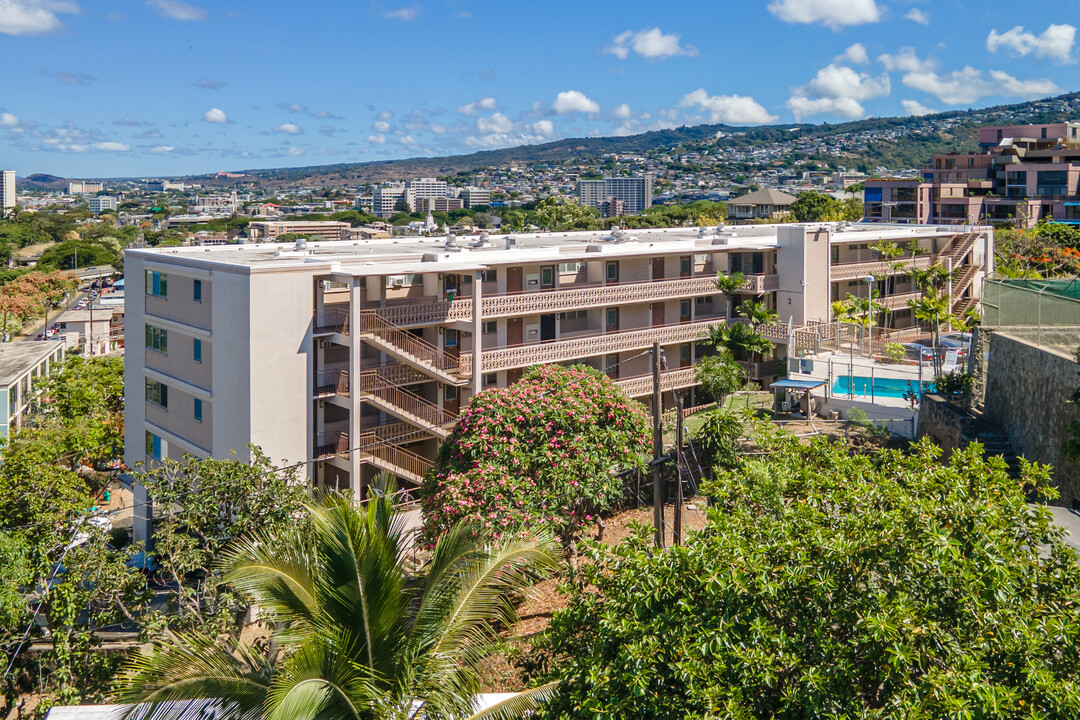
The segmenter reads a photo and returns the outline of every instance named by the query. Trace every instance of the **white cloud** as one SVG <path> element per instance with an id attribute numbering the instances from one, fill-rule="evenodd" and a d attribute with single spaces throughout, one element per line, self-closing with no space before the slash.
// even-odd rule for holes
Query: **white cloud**
<path id="1" fill-rule="evenodd" d="M 422 15 L 422 9 L 418 6 L 413 6 L 405 7 L 394 10 L 384 12 L 382 15 L 383 19 L 394 20 L 400 20 L 406 22 L 411 22 L 416 20 Z"/>
<path id="2" fill-rule="evenodd" d="M 613 110 L 613 114 L 615 118 L 623 120 L 629 119 L 631 117 L 632 113 L 631 109 L 627 103 L 622 103 Z"/>
<path id="3" fill-rule="evenodd" d="M 295 135 L 303 134 L 303 130 L 297 125 L 293 123 L 287 122 L 273 128 L 273 132 Z"/>
<path id="4" fill-rule="evenodd" d="M 570 113 L 598 113 L 600 108 L 598 104 L 579 91 L 575 90 L 559 92 L 552 106 L 552 110 L 559 115 Z"/>
<path id="5" fill-rule="evenodd" d="M 378 120 L 386 121 L 391 119 L 394 115 L 393 111 L 384 110 L 379 112 L 377 116 L 376 116 Z"/>
<path id="6" fill-rule="evenodd" d="M 213 90 L 217 90 L 224 87 L 228 84 L 221 79 L 215 78 L 200 77 L 194 84 L 195 87 L 202 89 Z"/>
<path id="7" fill-rule="evenodd" d="M 283 102 L 279 103 L 278 107 L 287 112 L 294 113 L 303 113 L 308 110 L 307 106 L 300 103 L 287 103 Z"/>
<path id="8" fill-rule="evenodd" d="M 923 72 L 910 72 L 903 77 L 904 85 L 933 95 L 947 105 L 969 105 L 986 96 L 1014 97 L 1029 99 L 1043 97 L 1061 92 L 1060 88 L 1049 79 L 1036 79 L 1020 80 L 1004 72 L 993 70 L 989 71 L 989 79 L 984 76 L 981 70 L 977 70 L 969 66 L 946 74 L 927 71 Z"/>
<path id="9" fill-rule="evenodd" d="M 168 154 L 175 150 L 175 146 L 163 145 L 159 145 L 150 149 L 149 152 L 152 154 Z"/>
<path id="10" fill-rule="evenodd" d="M 844 53 L 834 58 L 833 63 L 838 64 L 850 63 L 855 64 L 865 64 L 869 63 L 869 57 L 864 45 L 861 43 L 855 43 L 846 49 Z"/>
<path id="11" fill-rule="evenodd" d="M 775 122 L 778 118 L 770 113 L 750 96 L 728 95 L 710 96 L 702 87 L 683 96 L 679 103 L 679 107 L 698 107 L 710 114 L 711 121 L 737 125 L 751 125 Z"/>
<path id="12" fill-rule="evenodd" d="M 203 119 L 205 122 L 217 124 L 227 124 L 228 119 L 224 111 L 215 107 L 209 110 L 203 115 Z"/>
<path id="13" fill-rule="evenodd" d="M 904 17 L 909 20 L 922 25 L 929 25 L 930 21 L 929 14 L 916 8 L 912 8 Z"/>
<path id="14" fill-rule="evenodd" d="M 377 144 L 381 145 L 386 143 L 386 137 L 382 134 L 376 134 L 367 136 L 367 143 Z"/>
<path id="15" fill-rule="evenodd" d="M 928 107 L 915 100 L 906 99 L 901 101 L 901 104 L 908 115 L 918 116 L 937 113 L 938 111 Z"/>
<path id="16" fill-rule="evenodd" d="M 487 134 L 503 134 L 511 132 L 514 128 L 514 123 L 508 117 L 501 113 L 497 112 L 486 118 L 478 118 L 476 122 L 476 127 L 479 132 Z"/>
<path id="17" fill-rule="evenodd" d="M 292 146 L 287 150 L 287 155 L 293 157 L 300 156 L 304 155 L 306 150 L 306 146 L 300 147 Z"/>
<path id="18" fill-rule="evenodd" d="M 889 95 L 891 91 L 890 78 L 885 74 L 875 77 L 834 63 L 820 69 L 812 80 L 806 85 L 794 88 L 786 105 L 798 121 L 813 115 L 826 114 L 851 119 L 864 117 L 867 113 L 861 102 Z"/>
<path id="19" fill-rule="evenodd" d="M 64 26 L 57 16 L 58 13 L 75 14 L 80 13 L 80 8 L 75 2 L 51 0 L 0 0 L 0 33 L 16 36 L 25 36 L 42 35 L 57 32 Z"/>
<path id="20" fill-rule="evenodd" d="M 835 30 L 842 27 L 877 22 L 881 19 L 881 12 L 874 0 L 773 0 L 768 6 L 768 11 L 787 23 L 807 24 L 820 23 Z"/>
<path id="21" fill-rule="evenodd" d="M 491 111 L 496 109 L 497 105 L 496 99 L 492 97 L 485 97 L 480 100 L 457 107 L 456 112 L 466 117 L 476 117 L 480 111 Z"/>
<path id="22" fill-rule="evenodd" d="M 1048 58 L 1059 63 L 1068 63 L 1075 62 L 1072 52 L 1075 40 L 1076 27 L 1066 24 L 1051 24 L 1040 36 L 1025 30 L 1023 26 L 1016 26 L 1000 35 L 992 28 L 985 43 L 987 50 L 992 53 L 1004 48 L 1014 56 L 1022 57 L 1032 53 L 1038 58 Z"/>
<path id="23" fill-rule="evenodd" d="M 543 119 L 533 123 L 533 128 L 536 134 L 542 137 L 550 137 L 554 135 L 554 125 L 551 120 Z"/>
<path id="24" fill-rule="evenodd" d="M 628 30 L 615 37 L 611 45 L 603 49 L 605 53 L 613 54 L 620 59 L 626 59 L 631 52 L 650 60 L 665 59 L 670 57 L 682 55 L 689 56 L 697 56 L 698 51 L 694 46 L 680 44 L 680 34 L 665 34 L 657 27 L 651 29 L 643 29 L 636 32 Z"/>
<path id="25" fill-rule="evenodd" d="M 205 9 L 179 0 L 147 0 L 145 5 L 158 11 L 161 16 L 171 19 L 183 21 L 198 21 L 207 19 L 208 13 Z"/>
<path id="26" fill-rule="evenodd" d="M 390 123 L 380 120 L 378 120 L 373 123 L 373 129 L 379 133 L 385 133 L 390 132 L 391 128 Z"/>
<path id="27" fill-rule="evenodd" d="M 19 124 L 19 119 L 13 114 L 8 112 L 0 113 L 0 126 L 5 127 L 17 127 Z"/>
<path id="28" fill-rule="evenodd" d="M 886 70 L 908 72 L 927 72 L 937 68 L 937 61 L 929 57 L 924 60 L 918 57 L 914 48 L 906 45 L 896 54 L 883 54 L 878 56 L 878 60 L 882 63 Z"/>
<path id="29" fill-rule="evenodd" d="M 121 152 L 129 150 L 130 146 L 121 142 L 109 141 L 94 143 L 93 148 L 100 151 L 115 152 Z"/>

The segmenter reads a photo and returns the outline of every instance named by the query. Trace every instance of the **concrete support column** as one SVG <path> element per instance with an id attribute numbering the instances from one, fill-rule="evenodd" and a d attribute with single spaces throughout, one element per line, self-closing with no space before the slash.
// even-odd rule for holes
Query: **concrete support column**
<path id="1" fill-rule="evenodd" d="M 356 448 L 359 444 L 361 417 L 361 405 L 359 387 L 361 367 L 361 353 L 363 344 L 358 335 L 360 324 L 361 300 L 361 278 L 355 278 L 350 285 L 349 321 L 351 330 L 349 352 L 350 407 L 349 424 L 349 448 Z M 349 462 L 350 484 L 355 499 L 362 499 L 361 466 L 358 452 L 350 452 L 348 456 Z"/>
<path id="2" fill-rule="evenodd" d="M 482 377 L 481 373 L 482 361 L 482 331 L 483 327 L 482 304 L 482 272 L 478 271 L 474 273 L 472 301 L 472 334 L 473 338 L 472 369 L 472 392 L 474 396 L 482 390 Z"/>

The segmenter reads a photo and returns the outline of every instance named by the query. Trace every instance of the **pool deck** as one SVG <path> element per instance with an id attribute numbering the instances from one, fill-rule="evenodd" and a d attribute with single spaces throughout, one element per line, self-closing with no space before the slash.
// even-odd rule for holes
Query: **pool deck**
<path id="1" fill-rule="evenodd" d="M 933 380 L 933 368 L 928 364 L 924 364 L 920 371 L 918 364 L 884 364 L 876 362 L 871 358 L 845 353 L 824 352 L 810 357 L 813 362 L 810 373 L 788 373 L 791 378 L 810 378 L 827 380 L 827 385 L 812 393 L 818 397 L 832 397 L 832 384 L 838 379 L 845 376 L 884 378 L 909 381 L 914 385 L 921 381 L 928 382 Z M 886 407 L 909 408 L 911 403 L 901 397 L 875 396 L 871 398 L 870 394 L 856 393 L 854 400 L 869 402 Z M 851 396 L 841 394 L 836 397 L 846 399 Z"/>

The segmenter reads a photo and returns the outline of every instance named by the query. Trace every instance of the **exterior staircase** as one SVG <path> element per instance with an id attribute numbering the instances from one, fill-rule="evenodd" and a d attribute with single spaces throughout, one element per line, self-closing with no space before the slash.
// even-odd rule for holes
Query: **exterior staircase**
<path id="1" fill-rule="evenodd" d="M 985 457 L 1001 457 L 1008 466 L 1008 472 L 1011 477 L 1019 479 L 1020 475 L 1020 465 L 1019 460 L 1012 448 L 1009 438 L 1003 433 L 995 428 L 983 418 L 977 418 L 974 424 L 972 433 L 973 437 L 965 434 L 965 439 L 969 442 L 976 441 L 983 445 Z"/>
<path id="2" fill-rule="evenodd" d="M 456 415 L 395 384 L 380 370 L 371 370 L 359 373 L 359 390 L 361 399 L 396 417 L 441 439 L 448 437 L 452 427 L 458 421 Z"/>
<path id="3" fill-rule="evenodd" d="M 359 323 L 358 334 L 360 338 L 389 355 L 399 362 L 409 365 L 442 382 L 458 386 L 468 383 L 469 367 L 461 363 L 458 357 L 451 355 L 387 320 L 376 311 L 364 311 L 359 314 Z"/>
<path id="4" fill-rule="evenodd" d="M 361 433 L 357 449 L 360 462 L 369 464 L 408 482 L 419 485 L 432 466 L 430 461 L 395 444 L 381 439 L 375 431 Z"/>

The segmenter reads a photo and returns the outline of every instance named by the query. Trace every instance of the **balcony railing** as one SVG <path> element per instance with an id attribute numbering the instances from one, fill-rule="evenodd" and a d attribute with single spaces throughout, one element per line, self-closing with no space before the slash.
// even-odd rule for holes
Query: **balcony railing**
<path id="1" fill-rule="evenodd" d="M 502 370 L 584 358 L 599 355 L 647 348 L 655 342 L 670 344 L 697 341 L 716 321 L 708 321 L 596 335 L 574 339 L 509 347 L 484 351 L 481 361 L 481 370 L 486 373 Z M 467 353 L 461 355 L 462 372 L 470 367 L 471 354 Z"/>
<path id="2" fill-rule="evenodd" d="M 910 292 L 891 294 L 887 297 L 877 299 L 876 302 L 880 303 L 890 310 L 907 309 L 909 301 L 921 297 L 922 292 Z"/>
<path id="3" fill-rule="evenodd" d="M 744 276 L 744 281 L 740 287 L 735 291 L 739 293 L 747 293 L 760 294 L 778 289 L 778 277 L 776 273 L 770 274 L 750 274 Z"/>
<path id="4" fill-rule="evenodd" d="M 376 345 L 405 362 L 425 372 L 429 372 L 448 382 L 454 382 L 453 374 L 459 372 L 460 362 L 458 358 L 410 333 L 383 317 L 378 311 L 364 311 L 359 314 L 359 332 L 364 339 Z"/>
<path id="5" fill-rule="evenodd" d="M 661 374 L 661 390 L 665 391 L 694 386 L 697 382 L 694 368 L 682 368 L 666 372 Z M 614 380 L 613 382 L 631 397 L 638 397 L 652 393 L 653 389 L 653 381 L 652 374 Z"/>
<path id="6" fill-rule="evenodd" d="M 861 278 L 871 275 L 878 277 L 889 275 L 908 274 L 912 268 L 925 269 L 933 265 L 936 260 L 930 256 L 918 256 L 914 258 L 891 260 L 881 260 L 840 264 L 832 265 L 830 273 L 833 281 Z"/>
<path id="7" fill-rule="evenodd" d="M 777 375 L 777 359 L 763 361 L 738 361 L 738 363 L 747 373 L 748 379 L 754 381 Z"/>
<path id="8" fill-rule="evenodd" d="M 314 384 L 314 393 L 316 397 L 324 397 L 334 395 L 348 396 L 350 394 L 349 375 L 348 370 L 330 370 L 315 373 Z"/>
<path id="9" fill-rule="evenodd" d="M 382 409 L 398 416 L 402 419 L 421 427 L 433 429 L 451 425 L 457 420 L 457 415 L 444 409 L 429 401 L 392 383 L 377 370 L 373 370 L 359 373 L 359 386 L 369 399 L 382 401 L 374 404 L 380 405 Z"/>
<path id="10" fill-rule="evenodd" d="M 432 466 L 432 462 L 395 444 L 383 442 L 374 432 L 361 433 L 358 450 L 362 462 L 368 462 L 382 469 L 415 483 L 420 483 Z"/>
<path id="11" fill-rule="evenodd" d="M 567 311 L 590 307 L 599 307 L 682 298 L 716 293 L 714 275 L 654 281 L 641 283 L 580 285 L 569 288 L 497 295 L 481 298 L 482 315 L 487 319 L 513 316 Z M 378 314 L 396 325 L 406 327 L 457 321 L 469 321 L 472 316 L 472 299 L 451 300 L 391 306 L 379 309 Z M 748 292 L 763 292 L 768 289 L 776 289 L 775 275 L 769 276 L 749 276 L 745 284 Z"/>
<path id="12" fill-rule="evenodd" d="M 313 334 L 329 334 L 334 333 L 349 334 L 349 311 L 345 309 L 334 308 L 315 311 L 313 319 Z"/>
<path id="13" fill-rule="evenodd" d="M 325 459 L 337 455 L 342 454 L 349 451 L 349 435 L 345 432 L 332 432 L 326 432 L 316 433 L 314 437 L 314 455 L 316 459 Z"/>

